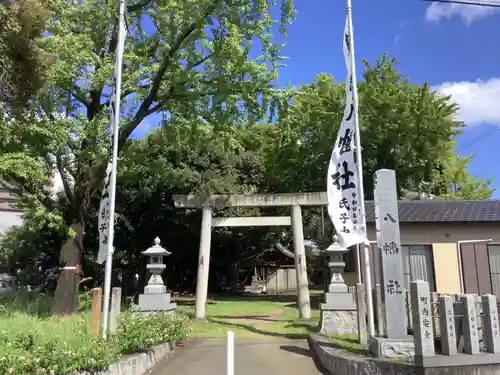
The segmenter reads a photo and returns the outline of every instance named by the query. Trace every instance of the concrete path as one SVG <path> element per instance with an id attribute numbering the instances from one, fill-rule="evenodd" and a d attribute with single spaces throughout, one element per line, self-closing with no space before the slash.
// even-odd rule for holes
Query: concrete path
<path id="1" fill-rule="evenodd" d="M 295 340 L 272 338 L 262 340 L 246 339 L 239 339 L 235 338 L 235 375 L 314 375 L 325 374 L 322 370 L 318 369 L 310 354 L 306 340 Z M 176 349 L 175 353 L 160 364 L 152 371 L 151 375 L 225 375 L 225 339 L 194 339 L 186 342 L 184 347 Z"/>

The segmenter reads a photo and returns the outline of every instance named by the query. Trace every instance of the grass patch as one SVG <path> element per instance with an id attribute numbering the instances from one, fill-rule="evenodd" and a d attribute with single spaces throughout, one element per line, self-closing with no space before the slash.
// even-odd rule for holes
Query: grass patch
<path id="1" fill-rule="evenodd" d="M 0 314 L 4 315 L 20 313 L 41 317 L 46 317 L 50 315 L 53 304 L 53 300 L 49 297 L 43 294 L 32 292 L 25 290 L 20 291 L 12 292 L 5 292 L 0 295 Z"/>
<path id="2" fill-rule="evenodd" d="M 354 354 L 361 355 L 368 355 L 368 349 L 359 343 L 358 335 L 352 334 L 340 334 L 336 335 L 329 335 L 329 342 L 334 346 L 345 350 Z"/>
<path id="3" fill-rule="evenodd" d="M 227 331 L 231 330 L 235 333 L 236 337 L 243 338 L 281 337 L 292 338 L 305 338 L 310 332 L 315 332 L 318 324 L 319 312 L 316 308 L 312 310 L 312 318 L 308 320 L 299 320 L 295 303 L 263 300 L 256 297 L 243 299 L 236 298 L 232 300 L 220 299 L 222 300 L 212 299 L 207 302 L 206 309 L 206 321 L 193 321 L 191 327 L 191 336 L 202 338 L 220 338 L 225 337 Z M 178 300 L 179 311 L 191 318 L 194 316 L 194 305 L 191 300 Z"/>
<path id="4" fill-rule="evenodd" d="M 122 355 L 150 348 L 157 344 L 168 341 L 179 341 L 185 338 L 189 332 L 189 320 L 185 318 L 174 319 L 162 314 L 153 314 L 145 316 L 129 311 L 124 311 L 120 317 L 117 335 L 109 338 L 105 341 L 92 330 L 90 323 L 89 314 L 85 312 L 67 317 L 58 318 L 47 316 L 44 309 L 37 310 L 51 301 L 41 302 L 43 296 L 37 296 L 31 305 L 30 314 L 21 312 L 19 308 L 26 304 L 29 299 L 21 295 L 14 299 L 2 299 L 0 314 L 0 373 L 29 375 L 34 374 L 70 374 L 76 372 L 103 370 Z"/>

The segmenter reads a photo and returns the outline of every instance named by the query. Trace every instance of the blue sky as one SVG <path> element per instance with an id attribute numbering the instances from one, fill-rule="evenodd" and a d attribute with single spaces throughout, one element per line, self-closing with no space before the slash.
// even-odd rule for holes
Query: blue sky
<path id="1" fill-rule="evenodd" d="M 449 94 L 463 107 L 459 116 L 470 125 L 458 139 L 458 149 L 463 155 L 478 152 L 469 171 L 477 177 L 493 178 L 500 173 L 500 163 L 488 162 L 500 159 L 500 148 L 496 145 L 500 139 L 500 133 L 494 125 L 500 121 L 500 79 L 494 79 L 500 76 L 500 50 L 498 46 L 498 25 L 500 21 L 500 12 L 491 8 L 423 2 L 418 0 L 352 0 L 356 62 L 359 77 L 362 69 L 361 60 L 365 59 L 374 62 L 378 56 L 386 52 L 400 61 L 399 69 L 414 82 L 422 83 L 426 80 L 433 86 Z M 284 84 L 289 80 L 293 86 L 311 82 L 318 72 L 331 73 L 340 80 L 344 79 L 346 72 L 341 48 L 345 9 L 345 1 L 317 0 L 296 0 L 297 17 L 290 29 L 284 52 L 289 58 L 288 66 L 280 71 L 280 83 Z M 500 189 L 500 177 L 493 183 Z M 495 197 L 500 197 L 500 191 L 496 191 Z"/>
<path id="2" fill-rule="evenodd" d="M 495 163 L 500 157 L 500 147 L 494 145 L 500 140 L 500 107 L 500 49 L 498 45 L 498 25 L 500 21 L 500 11 L 493 8 L 439 3 L 431 3 L 418 0 L 352 0 L 356 62 L 359 76 L 362 69 L 361 59 L 366 59 L 373 63 L 384 52 L 400 61 L 399 70 L 417 84 L 426 80 L 439 91 L 451 95 L 461 106 L 460 118 L 469 124 L 458 140 L 458 149 L 463 155 L 478 152 L 469 171 L 476 177 L 492 178 L 500 173 L 500 163 Z M 280 70 L 279 85 L 286 85 L 289 81 L 293 85 L 309 84 L 319 72 L 331 73 L 340 80 L 344 80 L 346 72 L 342 51 L 342 35 L 345 17 L 345 0 L 295 0 L 297 12 L 296 19 L 290 28 L 288 38 L 277 37 L 278 41 L 286 44 L 283 54 L 289 57 L 288 66 Z M 500 198 L 500 177 L 493 183 L 498 189 L 494 198 Z"/>

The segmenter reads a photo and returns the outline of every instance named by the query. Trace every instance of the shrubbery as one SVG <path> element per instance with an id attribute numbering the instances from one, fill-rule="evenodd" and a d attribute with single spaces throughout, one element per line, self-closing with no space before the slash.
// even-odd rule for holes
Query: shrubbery
<path id="1" fill-rule="evenodd" d="M 162 314 L 151 314 L 144 316 L 132 312 L 120 315 L 118 332 L 117 335 L 121 354 L 127 354 L 132 353 L 142 348 L 148 348 L 157 344 L 168 341 L 173 341 L 178 342 L 186 338 L 189 332 L 189 322 L 187 318 L 170 318 Z"/>
<path id="2" fill-rule="evenodd" d="M 153 314 L 146 316 L 127 311 L 121 313 L 117 335 L 109 337 L 106 342 L 91 329 L 88 313 L 62 318 L 52 318 L 40 313 L 35 314 L 35 306 L 44 306 L 40 297 L 28 296 L 33 300 L 30 315 L 12 307 L 21 307 L 23 302 L 29 300 L 27 296 L 13 298 L 9 295 L 9 300 L 18 302 L 11 304 L 6 304 L 6 298 L 0 298 L 0 374 L 20 374 L 24 375 L 39 374 L 71 374 L 79 371 L 105 369 L 121 355 L 133 353 L 139 349 L 146 349 L 165 341 L 180 341 L 188 335 L 189 321 L 183 318 L 171 318 L 162 314 Z"/>
<path id="3" fill-rule="evenodd" d="M 0 314 L 4 315 L 9 314 L 14 314 L 19 312 L 40 317 L 46 317 L 50 315 L 53 302 L 51 298 L 43 294 L 21 290 L 22 291 L 8 292 L 0 294 Z"/>

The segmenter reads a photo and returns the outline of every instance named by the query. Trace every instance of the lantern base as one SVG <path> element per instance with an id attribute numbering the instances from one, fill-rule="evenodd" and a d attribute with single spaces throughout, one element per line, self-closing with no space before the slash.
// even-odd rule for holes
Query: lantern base
<path id="1" fill-rule="evenodd" d="M 166 294 L 166 286 L 162 284 L 148 284 L 145 288 L 145 293 L 146 295 L 153 294 L 157 295 L 160 294 Z"/>
<path id="2" fill-rule="evenodd" d="M 143 312 L 166 312 L 171 311 L 176 309 L 176 304 L 171 302 L 171 293 L 166 293 L 162 294 L 139 294 L 139 310 Z"/>
<path id="3" fill-rule="evenodd" d="M 325 303 L 321 305 L 327 309 L 344 310 L 356 310 L 356 302 L 355 298 L 353 294 L 348 292 L 329 292 L 325 294 Z"/>
<path id="4" fill-rule="evenodd" d="M 356 302 L 353 294 L 347 292 L 347 286 L 344 284 L 331 284 L 329 290 L 342 290 L 342 292 L 331 292 L 325 293 L 325 303 L 320 305 L 321 312 L 320 321 L 320 332 L 327 335 L 334 334 L 354 334 L 358 333 L 357 314 Z"/>
<path id="5" fill-rule="evenodd" d="M 330 309 L 323 305 L 321 308 L 320 325 L 320 332 L 325 335 L 340 334 L 358 334 L 357 311 L 355 310 L 348 311 L 344 310 Z"/>

